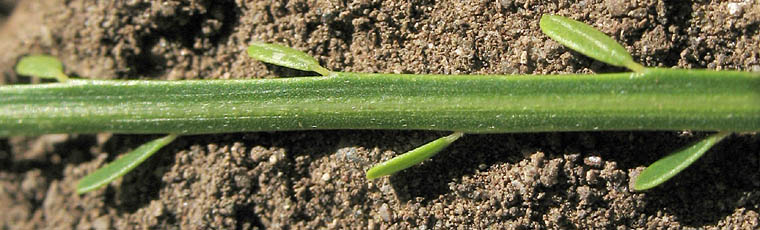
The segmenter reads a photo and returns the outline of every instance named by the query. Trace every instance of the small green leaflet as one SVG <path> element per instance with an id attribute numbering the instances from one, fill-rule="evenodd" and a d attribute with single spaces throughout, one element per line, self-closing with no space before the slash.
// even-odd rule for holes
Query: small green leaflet
<path id="1" fill-rule="evenodd" d="M 463 136 L 463 133 L 459 132 L 454 133 L 440 138 L 426 144 L 401 155 L 395 157 L 390 160 L 381 163 L 369 169 L 366 174 L 366 178 L 371 180 L 379 177 L 392 174 L 415 165 L 437 154 L 459 138 Z"/>
<path id="2" fill-rule="evenodd" d="M 639 191 L 646 190 L 657 186 L 663 183 L 679 173 L 693 163 L 698 159 L 713 146 L 732 133 L 730 132 L 719 132 L 721 133 L 714 134 L 702 140 L 692 144 L 669 155 L 656 161 L 645 169 L 638 177 L 635 182 L 634 190 Z"/>
<path id="3" fill-rule="evenodd" d="M 543 15 L 539 23 L 541 30 L 548 36 L 554 40 L 569 48 L 599 61 L 615 66 L 625 67 L 636 72 L 642 72 L 644 67 L 635 62 L 627 50 L 614 40 L 603 33 L 588 25 L 581 22 L 564 17 L 555 15 Z"/>
<path id="4" fill-rule="evenodd" d="M 253 58 L 263 62 L 286 67 L 299 70 L 316 72 L 324 76 L 329 75 L 330 71 L 319 65 L 317 60 L 305 53 L 295 49 L 277 44 L 255 42 L 248 47 L 248 55 Z"/>
<path id="5" fill-rule="evenodd" d="M 69 78 L 63 73 L 63 66 L 61 62 L 55 57 L 47 55 L 32 55 L 21 58 L 16 66 L 16 72 L 21 75 L 40 77 L 41 78 L 56 79 L 61 82 L 65 81 Z"/>
<path id="6" fill-rule="evenodd" d="M 167 144 L 171 143 L 178 135 L 171 134 L 164 137 L 151 141 L 140 146 L 136 149 L 115 160 L 112 162 L 79 180 L 76 191 L 79 195 L 96 189 L 105 185 L 129 172 Z"/>

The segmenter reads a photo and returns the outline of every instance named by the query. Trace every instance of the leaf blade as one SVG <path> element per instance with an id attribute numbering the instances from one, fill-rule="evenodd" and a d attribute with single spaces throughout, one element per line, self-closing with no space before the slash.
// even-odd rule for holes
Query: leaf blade
<path id="1" fill-rule="evenodd" d="M 63 72 L 63 66 L 61 62 L 55 57 L 47 55 L 29 55 L 31 56 L 26 56 L 20 59 L 15 68 L 16 73 L 22 75 L 40 77 L 40 78 L 57 79 L 62 82 L 66 80 L 67 78 Z"/>
<path id="2" fill-rule="evenodd" d="M 601 62 L 615 66 L 625 67 L 637 72 L 643 71 L 644 67 L 635 62 L 627 50 L 614 40 L 600 31 L 586 24 L 566 17 L 555 15 L 543 15 L 539 23 L 542 32 L 554 40 L 569 48 Z"/>
<path id="3" fill-rule="evenodd" d="M 721 133 L 714 134 L 702 140 L 698 141 L 654 162 L 643 171 L 636 179 L 634 186 L 634 190 L 641 191 L 653 188 L 665 182 L 673 177 L 692 164 L 702 156 L 713 146 L 719 142 L 727 136 L 731 134 L 730 132 L 719 132 Z"/>
<path id="4" fill-rule="evenodd" d="M 96 189 L 106 185 L 116 179 L 124 175 L 133 169 L 163 147 L 176 139 L 177 135 L 171 134 L 164 137 L 156 139 L 142 145 L 130 152 L 101 168 L 79 180 L 76 191 L 79 195 Z"/>
<path id="5" fill-rule="evenodd" d="M 249 56 L 263 62 L 286 67 L 299 70 L 316 72 L 324 76 L 328 75 L 330 71 L 319 65 L 318 61 L 311 56 L 301 51 L 282 45 L 270 43 L 255 42 L 249 46 L 247 50 Z"/>
<path id="6" fill-rule="evenodd" d="M 435 155 L 447 147 L 456 140 L 463 136 L 463 133 L 459 132 L 455 132 L 455 133 L 442 137 L 391 159 L 374 166 L 367 171 L 366 178 L 370 180 L 395 173 L 415 165 Z"/>

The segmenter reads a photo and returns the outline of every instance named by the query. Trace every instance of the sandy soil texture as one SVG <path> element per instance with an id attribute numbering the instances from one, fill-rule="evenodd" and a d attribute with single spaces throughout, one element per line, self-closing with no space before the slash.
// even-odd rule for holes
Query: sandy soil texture
<path id="1" fill-rule="evenodd" d="M 306 132 L 244 133 L 181 137 L 131 173 L 103 189 L 83 195 L 74 194 L 75 181 L 109 161 L 157 136 L 108 134 L 86 135 L 63 134 L 0 139 L 0 229 L 348 229 L 659 229 L 760 229 L 760 137 L 755 134 L 735 135 L 717 146 L 690 168 L 663 186 L 644 193 L 633 193 L 631 180 L 655 159 L 706 134 L 686 132 L 604 132 L 468 135 L 432 160 L 394 176 L 372 181 L 364 180 L 364 171 L 374 164 L 439 137 L 446 133 L 417 131 L 314 131 Z M 276 42 L 309 52 L 329 69 L 345 71 L 409 73 L 547 74 L 552 73 L 595 73 L 620 71 L 568 50 L 540 33 L 537 22 L 542 14 L 560 14 L 589 23 L 625 45 L 637 61 L 647 66 L 760 71 L 760 2 L 753 0 L 712 1 L 600 0 L 562 1 L 509 0 L 450 1 L 400 0 L 384 1 L 278 0 L 264 1 L 222 0 L 28 1 L 0 1 L 4 23 L 0 37 L 0 84 L 28 83 L 36 80 L 18 76 L 11 69 L 20 56 L 43 52 L 61 58 L 69 75 L 103 79 L 230 79 L 304 75 L 300 72 L 255 62 L 246 56 L 245 47 L 252 41 Z"/>

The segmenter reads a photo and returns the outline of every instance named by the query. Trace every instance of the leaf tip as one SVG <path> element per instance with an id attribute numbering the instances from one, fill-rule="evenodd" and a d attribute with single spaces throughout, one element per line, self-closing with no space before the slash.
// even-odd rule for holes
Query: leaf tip
<path id="1" fill-rule="evenodd" d="M 643 72 L 645 67 L 635 62 L 629 52 L 619 43 L 602 32 L 587 24 L 573 19 L 557 15 L 545 14 L 540 18 L 539 25 L 543 33 L 549 37 L 570 49 L 601 62 L 611 65 L 625 67 L 636 72 Z"/>
<path id="2" fill-rule="evenodd" d="M 320 75 L 327 76 L 332 72 L 321 66 L 316 59 L 306 53 L 293 48 L 273 43 L 254 42 L 246 49 L 249 56 L 257 60 L 267 63 L 281 66 L 304 71 L 310 71 L 319 73 Z"/>
<path id="3" fill-rule="evenodd" d="M 377 166 L 370 168 L 366 173 L 366 179 L 369 180 L 373 180 L 382 176 L 383 176 L 382 174 L 378 173 Z"/>
<path id="4" fill-rule="evenodd" d="M 163 147 L 175 140 L 178 136 L 174 134 L 170 134 L 168 135 L 151 141 L 142 145 L 130 152 L 87 175 L 78 181 L 76 188 L 77 194 L 82 194 L 99 188 L 104 186 L 131 171 L 132 170 Z"/>
<path id="5" fill-rule="evenodd" d="M 639 174 L 634 183 L 634 191 L 640 191 L 647 190 L 655 187 L 669 180 L 681 172 L 700 158 L 712 147 L 726 137 L 732 133 L 730 132 L 719 132 L 701 140 L 686 146 L 656 161 L 650 165 L 643 171 Z"/>
<path id="6" fill-rule="evenodd" d="M 465 134 L 461 132 L 455 132 L 451 134 L 437 139 L 419 147 L 374 166 L 366 172 L 366 179 L 371 180 L 380 177 L 393 174 L 399 171 L 406 169 L 423 161 L 435 155 L 457 140 Z"/>
<path id="7" fill-rule="evenodd" d="M 55 57 L 48 55 L 30 55 L 28 56 L 22 57 L 16 65 L 15 68 L 16 73 L 22 75 L 38 77 L 42 78 L 55 79 L 62 82 L 67 80 L 68 78 L 63 72 L 63 66 L 60 60 Z"/>

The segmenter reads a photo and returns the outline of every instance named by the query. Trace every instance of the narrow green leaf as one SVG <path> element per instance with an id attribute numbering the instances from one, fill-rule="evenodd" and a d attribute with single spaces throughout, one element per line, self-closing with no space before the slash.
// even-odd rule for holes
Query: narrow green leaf
<path id="1" fill-rule="evenodd" d="M 81 179 L 77 185 L 77 193 L 80 194 L 91 191 L 103 186 L 133 170 L 137 166 L 163 147 L 176 139 L 177 135 L 171 134 L 164 137 L 151 141 L 140 146 L 136 149 L 119 158 Z"/>
<path id="2" fill-rule="evenodd" d="M 328 75 L 330 71 L 319 65 L 318 61 L 311 56 L 305 53 L 295 49 L 277 44 L 255 42 L 248 47 L 248 55 L 251 57 L 260 61 L 286 67 L 304 71 L 311 71 L 316 72 L 324 76 Z"/>
<path id="3" fill-rule="evenodd" d="M 663 183 L 679 173 L 697 160 L 707 151 L 713 146 L 730 134 L 730 132 L 719 132 L 721 133 L 714 134 L 700 141 L 694 143 L 667 156 L 655 162 L 645 169 L 637 178 L 634 186 L 634 190 L 639 191 L 650 189 Z"/>
<path id="4" fill-rule="evenodd" d="M 16 72 L 21 75 L 40 77 L 41 78 L 57 79 L 62 82 L 67 80 L 68 78 L 63 72 L 63 66 L 61 62 L 55 57 L 47 55 L 32 55 L 21 58 L 16 66 Z"/>
<path id="5" fill-rule="evenodd" d="M 642 72 L 644 67 L 635 62 L 627 50 L 614 40 L 603 33 L 588 25 L 578 21 L 557 15 L 543 15 L 539 23 L 542 30 L 546 35 L 571 49 L 597 60 L 611 65 L 625 67 L 636 72 Z"/>
<path id="6" fill-rule="evenodd" d="M 366 178 L 371 180 L 379 177 L 392 174 L 410 167 L 419 163 L 433 156 L 444 149 L 459 138 L 464 134 L 460 132 L 456 132 L 452 134 L 435 140 L 408 152 L 381 163 L 369 169 L 366 174 Z"/>

